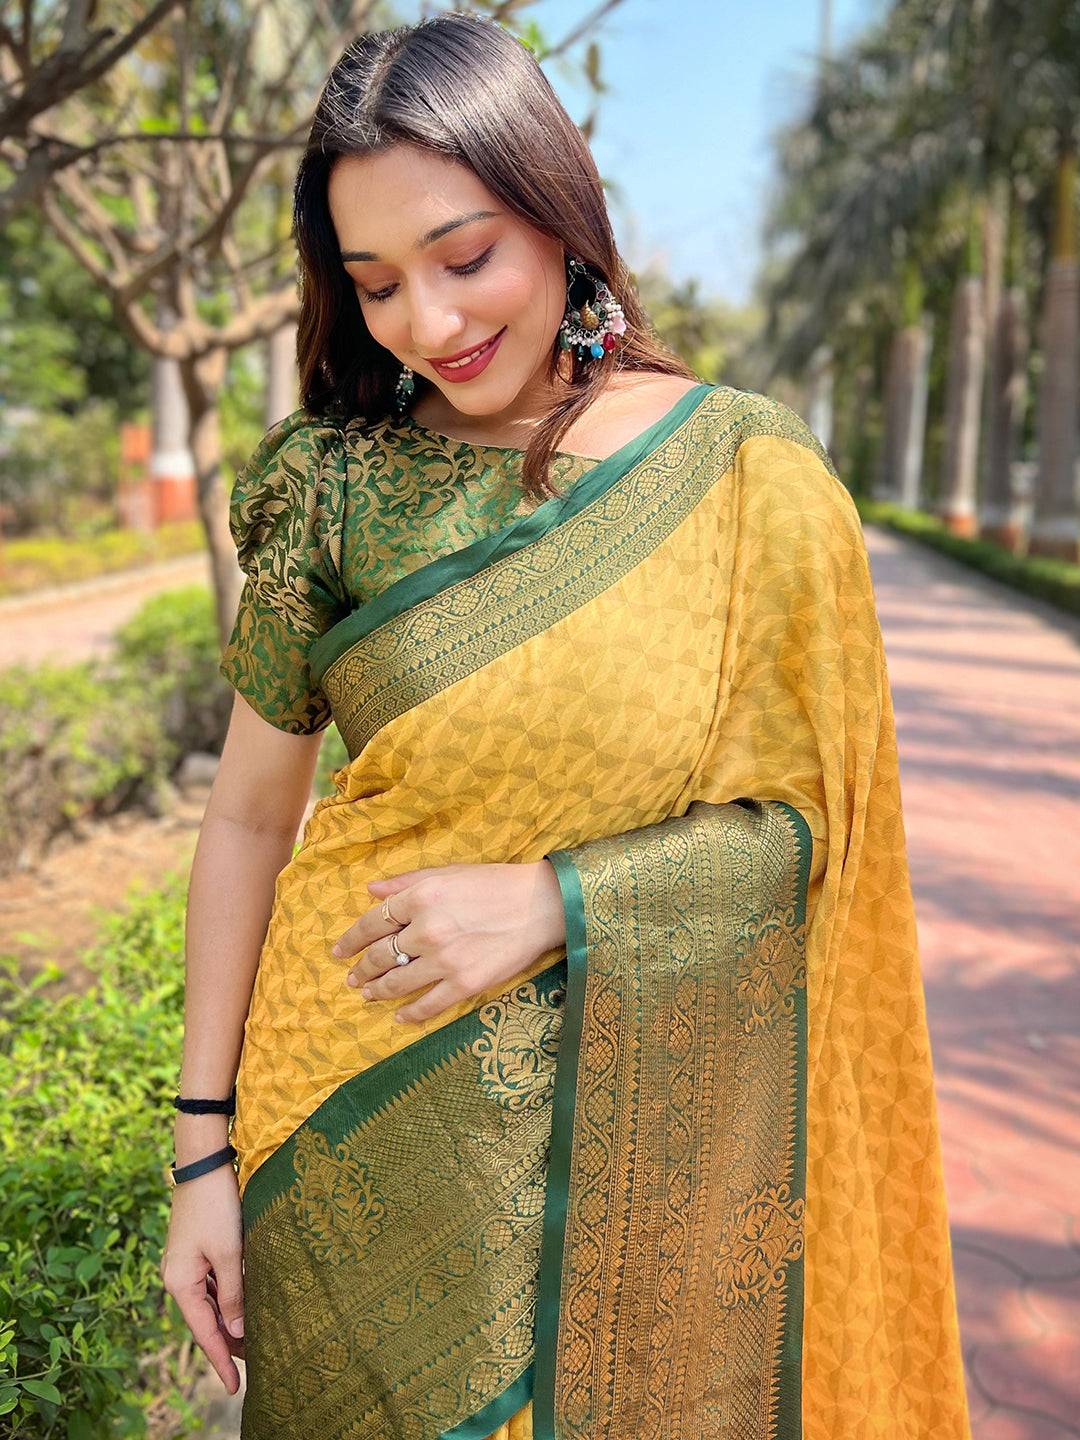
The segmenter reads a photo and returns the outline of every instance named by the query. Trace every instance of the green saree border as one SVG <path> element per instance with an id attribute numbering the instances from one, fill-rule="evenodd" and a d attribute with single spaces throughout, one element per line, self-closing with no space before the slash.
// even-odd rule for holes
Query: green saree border
<path id="1" fill-rule="evenodd" d="M 478 1044 L 499 1033 L 500 1015 L 512 1019 L 517 1007 L 539 1005 L 560 1024 L 566 962 L 561 958 L 526 981 L 508 986 L 501 994 L 342 1082 L 252 1174 L 242 1196 L 242 1219 L 246 1246 L 269 1224 L 275 1251 L 286 1257 L 295 1241 L 292 1217 L 298 1204 L 315 1223 L 328 1255 L 320 1263 L 340 1264 L 329 1252 L 335 1238 L 333 1213 L 320 1208 L 332 1193 L 335 1211 L 349 1216 L 346 1168 L 359 1163 L 379 1174 L 378 1154 L 354 1137 L 369 1134 L 369 1122 L 385 1125 L 402 1105 L 425 1104 L 424 1093 L 433 1087 L 445 1097 L 457 1064 L 476 1061 Z M 530 1345 L 520 1356 L 524 1366 L 512 1381 L 469 1414 L 466 1402 L 457 1412 L 465 1417 L 442 1429 L 433 1415 L 430 1428 L 421 1430 L 433 1440 L 483 1440 L 530 1401 L 534 1384 L 533 1309 L 535 1302 L 535 1271 L 530 1272 L 520 1293 L 513 1288 L 511 1309 L 496 1311 L 507 1332 Z M 472 1388 L 460 1367 L 473 1341 L 472 1329 L 448 1336 L 445 1356 L 418 1356 L 441 1384 L 460 1382 L 463 1401 Z M 241 1435 L 270 1440 L 266 1415 L 267 1369 L 273 1362 L 273 1351 L 261 1353 L 257 1406 L 245 1414 Z M 295 1194 L 313 1154 L 322 1158 L 323 1174 L 314 1178 L 313 1210 Z M 492 1218 L 503 1215 L 499 1205 L 531 1183 L 523 1169 L 519 1175 L 508 1171 Z M 269 1339 L 260 1337 L 259 1309 L 249 1316 L 249 1344 L 267 1346 Z M 498 1051 L 512 1068 L 498 1067 L 498 1082 L 513 1087 L 513 1052 Z M 291 1362 L 289 1374 L 299 1381 L 311 1357 L 309 1352 Z M 487 1097 L 482 1103 L 490 1107 L 493 1070 L 475 1079 Z M 535 1081 L 531 1049 L 521 1072 L 526 1088 Z M 506 1123 L 514 1130 L 527 1123 L 524 1115 L 510 1109 Z M 542 1204 L 535 1204 L 535 1222 L 538 1252 L 542 1233 Z M 540 1065 L 553 1077 L 558 1047 Z M 546 1116 L 542 1129 L 550 1126 L 550 1097 L 536 1113 Z M 497 1356 L 481 1350 L 476 1363 L 494 1364 Z M 433 1281 L 439 1278 L 443 1261 L 433 1252 Z M 332 1192 L 326 1188 L 328 1170 L 336 1176 Z M 294 1436 L 291 1421 L 279 1433 Z M 299 1144 L 307 1156 L 296 1156 Z M 509 1368 L 512 1359 L 498 1360 Z"/>
<path id="2" fill-rule="evenodd" d="M 314 683 L 320 686 L 329 667 L 356 642 L 384 624 L 450 586 L 475 575 L 497 560 L 534 542 L 582 510 L 649 455 L 654 448 L 671 437 L 711 393 L 728 388 L 703 381 L 685 393 L 667 413 L 634 438 L 578 477 L 564 494 L 547 498 L 532 513 L 516 518 L 492 534 L 436 559 L 391 583 L 378 596 L 352 611 L 312 644 L 307 660 Z"/>
<path id="3" fill-rule="evenodd" d="M 544 506 L 511 525 L 516 544 L 495 559 L 473 547 L 436 559 L 396 583 L 433 589 L 431 597 L 413 602 L 419 591 L 395 591 L 405 606 L 399 614 L 346 644 L 320 679 L 351 762 L 394 720 L 482 669 L 583 607 L 648 559 L 731 470 L 740 446 L 752 436 L 774 436 L 795 443 L 828 466 L 828 457 L 804 422 L 785 406 L 753 393 L 719 387 L 707 389 L 693 409 L 647 457 L 586 500 L 587 474 L 556 502 L 560 511 L 541 536 L 515 527 L 534 525 Z M 471 558 L 479 565 L 473 574 L 438 588 L 446 567 Z M 365 607 L 338 624 L 359 624 L 376 613 Z"/>
<path id="4" fill-rule="evenodd" d="M 297 1138 L 306 1127 L 316 1124 L 329 1139 L 340 1140 L 348 1129 L 369 1118 L 408 1089 L 418 1075 L 436 1070 L 439 1065 L 468 1049 L 481 1032 L 480 1010 L 471 1010 L 341 1082 L 252 1173 L 245 1187 L 242 1202 L 244 1225 L 248 1228 L 296 1177 L 293 1161 Z M 538 988 L 559 989 L 563 959 L 531 978 Z"/>
<path id="5" fill-rule="evenodd" d="M 533 1402 L 533 1431 L 535 1440 L 563 1440 L 564 1432 L 557 1427 L 555 1401 L 560 1322 L 561 1290 L 584 1004 L 589 966 L 584 894 L 573 851 L 555 849 L 544 856 L 555 869 L 563 902 L 566 925 L 566 986 L 561 1041 L 552 1098 L 552 1138 L 546 1187 L 542 1241 L 537 1290 Z M 786 1304 L 780 1338 L 774 1427 L 769 1432 L 768 1440 L 802 1440 L 802 1377 L 804 1282 L 802 1254 L 787 1266 Z M 793 990 L 795 1060 L 792 1093 L 794 1113 L 791 1177 L 805 1204 L 807 1139 L 806 1134 L 808 1027 L 805 984 Z M 798 808 L 782 800 L 764 802 L 787 815 L 793 831 L 797 880 L 796 927 L 804 927 L 813 841 L 809 824 Z"/>

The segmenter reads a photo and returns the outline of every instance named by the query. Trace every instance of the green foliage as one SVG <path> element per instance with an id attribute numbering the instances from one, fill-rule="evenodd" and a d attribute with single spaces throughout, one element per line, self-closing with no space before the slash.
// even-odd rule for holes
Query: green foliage
<path id="1" fill-rule="evenodd" d="M 101 674 L 93 661 L 67 665 L 11 666 L 0 672 L 0 869 L 14 861 L 28 847 L 31 851 L 85 817 L 112 813 L 127 805 L 149 800 L 157 784 L 166 776 L 175 754 L 155 715 L 145 704 L 141 687 L 129 679 Z"/>
<path id="2" fill-rule="evenodd" d="M 220 751 L 233 694 L 217 673 L 219 651 L 210 593 L 194 585 L 152 597 L 118 634 L 114 654 L 106 661 L 91 660 L 69 665 L 12 666 L 0 671 L 0 871 L 25 854 L 40 852 L 56 834 L 77 826 L 80 821 L 140 805 L 157 813 L 162 807 L 161 790 L 184 754 L 193 750 Z"/>
<path id="3" fill-rule="evenodd" d="M 119 419 L 133 419 L 148 392 L 150 360 L 118 326 L 109 301 L 97 286 L 88 282 L 86 272 L 52 231 L 40 210 L 34 208 L 18 213 L 0 232 L 0 400 L 3 408 L 25 406 L 44 412 L 66 406 L 77 420 L 76 407 L 94 398 L 112 403 Z"/>
<path id="4" fill-rule="evenodd" d="M 178 758 L 192 751 L 218 751 L 226 728 L 232 692 L 217 676 L 220 653 L 212 595 L 205 585 L 192 585 L 163 592 L 148 599 L 114 637 L 113 665 L 123 675 L 125 688 L 140 691 L 140 705 L 154 714 L 171 753 Z"/>
<path id="5" fill-rule="evenodd" d="M 231 480 L 251 454 L 268 427 L 263 423 L 267 380 L 264 347 L 255 346 L 230 353 L 225 383 L 219 395 L 219 421 L 222 456 L 222 468 L 227 492 L 231 487 Z"/>
<path id="6" fill-rule="evenodd" d="M 332 773 L 348 764 L 348 753 L 343 740 L 335 724 L 331 723 L 324 733 L 324 739 L 319 751 L 313 787 L 315 794 L 320 797 L 333 793 L 335 788 L 331 779 Z"/>
<path id="7" fill-rule="evenodd" d="M 11 507 L 10 524 L 19 532 L 41 527 L 63 534 L 78 535 L 113 524 L 119 453 L 118 417 L 115 405 L 100 399 L 86 402 L 74 417 L 52 407 L 14 427 L 0 461 L 0 488 Z"/>
<path id="8" fill-rule="evenodd" d="M 182 1041 L 184 882 L 176 874 L 158 891 L 133 898 L 126 913 L 106 918 L 105 938 L 89 960 L 98 982 L 84 994 L 51 992 L 60 969 L 53 965 L 20 983 L 14 960 L 0 959 L 0 1369 L 0 1429 L 14 1440 L 98 1440 L 147 1435 L 147 1411 L 167 1409 L 185 1431 L 198 1423 L 185 1390 L 180 1344 L 188 1332 L 177 1309 L 162 1289 L 159 1267 L 169 1223 L 167 1168 L 171 1160 L 171 1097 Z"/>
<path id="9" fill-rule="evenodd" d="M 60 536 L 28 537 L 7 541 L 3 548 L 4 575 L 0 580 L 0 595 L 14 595 L 87 579 L 197 552 L 205 548 L 205 536 L 200 521 L 171 521 L 150 532 L 139 532 L 127 529 L 112 529 L 74 538 Z"/>
<path id="10" fill-rule="evenodd" d="M 1012 588 L 1048 602 L 1072 614 L 1080 614 L 1080 564 L 1049 556 L 1024 556 L 1011 553 L 995 542 L 952 534 L 938 518 L 919 511 L 913 511 L 889 502 L 857 498 L 856 503 L 864 520 L 885 525 L 932 547 Z"/>

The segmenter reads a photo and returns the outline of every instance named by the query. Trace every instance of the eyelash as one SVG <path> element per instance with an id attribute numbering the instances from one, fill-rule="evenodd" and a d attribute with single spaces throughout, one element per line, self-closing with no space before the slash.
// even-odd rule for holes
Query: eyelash
<path id="1" fill-rule="evenodd" d="M 454 274 L 462 276 L 469 275 L 476 272 L 485 265 L 493 253 L 495 247 L 493 244 L 479 256 L 459 267 L 448 267 Z M 393 288 L 372 292 L 362 288 L 365 300 L 376 302 L 388 300 L 394 292 Z"/>

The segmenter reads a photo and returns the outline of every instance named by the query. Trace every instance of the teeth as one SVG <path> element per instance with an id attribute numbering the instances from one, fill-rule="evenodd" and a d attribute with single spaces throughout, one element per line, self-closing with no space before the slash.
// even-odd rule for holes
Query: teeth
<path id="1" fill-rule="evenodd" d="M 443 362 L 440 368 L 460 368 L 471 363 L 489 347 L 485 345 L 458 361 L 450 362 Z"/>

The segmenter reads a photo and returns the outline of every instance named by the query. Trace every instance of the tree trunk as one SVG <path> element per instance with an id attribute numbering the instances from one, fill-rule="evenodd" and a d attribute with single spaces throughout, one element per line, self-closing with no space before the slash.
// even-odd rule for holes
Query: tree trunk
<path id="1" fill-rule="evenodd" d="M 833 427 L 833 358 L 831 348 L 822 344 L 815 351 L 810 363 L 806 422 L 826 450 L 830 449 Z"/>
<path id="2" fill-rule="evenodd" d="M 298 374 L 296 358 L 297 326 L 295 322 L 289 322 L 273 333 L 266 342 L 267 372 L 264 418 L 265 429 L 269 428 L 299 407 Z"/>
<path id="3" fill-rule="evenodd" d="M 898 335 L 897 388 L 895 407 L 895 487 L 898 503 L 908 509 L 918 509 L 921 500 L 930 360 L 932 345 L 933 316 L 926 312 L 919 323 L 905 327 Z"/>
<path id="4" fill-rule="evenodd" d="M 1028 547 L 1029 553 L 1059 556 L 1075 562 L 1080 560 L 1080 533 L 1076 495 L 1078 435 L 1077 405 L 1080 386 L 1080 270 L 1077 259 L 1075 204 L 1077 157 L 1071 136 L 1062 136 L 1058 163 L 1052 248 L 1044 290 L 1040 338 L 1043 360 L 1038 409 L 1039 465 Z"/>
<path id="5" fill-rule="evenodd" d="M 897 423 L 899 379 L 902 368 L 901 343 L 902 329 L 893 334 L 886 361 L 883 388 L 883 414 L 882 435 L 873 491 L 873 498 L 895 503 L 898 499 L 898 473 Z"/>
<path id="6" fill-rule="evenodd" d="M 196 358 L 182 360 L 180 366 L 190 417 L 190 442 L 195 469 L 198 505 L 207 540 L 218 630 L 221 646 L 227 643 L 235 621 L 243 580 L 228 524 L 229 495 L 223 482 L 218 403 L 227 368 L 228 352 L 224 347 L 217 347 Z"/>
<path id="7" fill-rule="evenodd" d="M 1002 299 L 992 345 L 993 362 L 988 431 L 988 463 L 980 516 L 980 533 L 1011 550 L 1023 549 L 1022 505 L 1013 490 L 1014 465 L 1018 458 L 1028 395 L 1027 368 L 1030 343 L 1026 295 L 1022 285 L 1009 285 Z"/>
<path id="8" fill-rule="evenodd" d="M 944 472 L 939 512 L 948 529 L 957 534 L 970 535 L 976 530 L 976 482 L 982 390 L 985 360 L 985 328 L 982 280 L 976 275 L 967 275 L 958 283 L 952 310 L 950 330 L 950 357 L 946 393 L 946 427 Z"/>
<path id="9" fill-rule="evenodd" d="M 150 464 L 150 494 L 152 522 L 154 526 L 170 520 L 191 519 L 196 514 L 194 468 L 188 441 L 189 427 L 188 409 L 177 360 L 168 357 L 154 356 L 152 370 L 153 443 Z M 175 312 L 165 300 L 160 300 L 157 307 L 158 322 L 164 331 L 175 325 Z"/>
<path id="10" fill-rule="evenodd" d="M 983 236 L 984 310 L 987 343 L 986 384 L 984 388 L 981 427 L 985 442 L 981 450 L 979 472 L 980 514 L 987 497 L 987 482 L 990 471 L 996 466 L 994 451 L 996 438 L 993 425 L 994 396 L 999 392 L 1001 382 L 998 370 L 1001 360 L 998 343 L 1006 257 L 1006 243 L 1009 220 L 1010 187 L 1008 177 L 999 175 L 991 179 L 985 213 Z"/>

